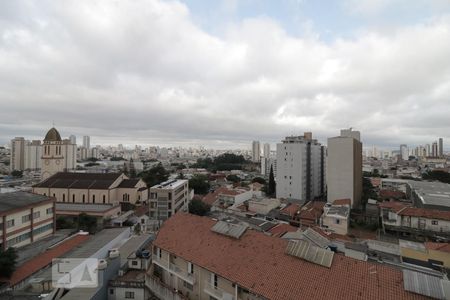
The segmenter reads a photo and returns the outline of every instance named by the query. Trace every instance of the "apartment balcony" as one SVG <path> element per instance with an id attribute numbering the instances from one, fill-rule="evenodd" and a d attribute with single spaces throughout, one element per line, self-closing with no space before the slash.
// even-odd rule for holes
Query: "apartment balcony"
<path id="1" fill-rule="evenodd" d="M 236 300 L 236 298 L 231 294 L 217 287 L 216 287 L 208 281 L 207 280 L 204 284 L 204 292 L 209 295 L 217 299 L 222 300 Z"/>
<path id="2" fill-rule="evenodd" d="M 195 283 L 195 277 L 191 274 L 184 271 L 180 268 L 174 264 L 167 261 L 168 260 L 160 259 L 159 257 L 153 256 L 153 263 L 154 263 L 170 273 L 176 276 L 192 285 L 196 284 Z"/>
<path id="3" fill-rule="evenodd" d="M 153 294 L 158 298 L 162 300 L 189 300 L 189 298 L 165 284 L 158 278 L 152 275 L 147 274 L 146 279 L 146 285 L 151 292 Z"/>

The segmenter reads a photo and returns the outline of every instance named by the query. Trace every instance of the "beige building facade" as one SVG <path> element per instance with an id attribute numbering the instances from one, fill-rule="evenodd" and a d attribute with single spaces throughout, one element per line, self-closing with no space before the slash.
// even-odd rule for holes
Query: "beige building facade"
<path id="1" fill-rule="evenodd" d="M 360 141 L 360 132 L 350 129 L 348 130 L 341 130 L 340 136 L 328 139 L 328 149 L 326 173 L 327 175 L 327 202 L 332 203 L 338 199 L 350 199 L 352 209 L 360 205 L 362 193 L 362 144 Z"/>
<path id="2" fill-rule="evenodd" d="M 19 247 L 24 246 L 44 237 L 51 235 L 55 232 L 55 203 L 54 198 L 23 192 L 8 193 L 0 194 L 0 249 L 5 250 L 10 247 Z"/>
<path id="3" fill-rule="evenodd" d="M 187 180 L 170 180 L 151 187 L 150 190 L 150 219 L 158 220 L 163 221 L 169 218 L 177 212 L 181 210 L 183 211 L 187 211 L 189 199 L 189 189 Z"/>

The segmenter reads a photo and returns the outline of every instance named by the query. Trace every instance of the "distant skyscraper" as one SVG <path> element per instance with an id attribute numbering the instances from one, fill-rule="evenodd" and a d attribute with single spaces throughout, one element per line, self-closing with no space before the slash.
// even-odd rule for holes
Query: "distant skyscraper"
<path id="1" fill-rule="evenodd" d="M 340 136 L 328 139 L 327 150 L 328 154 L 327 161 L 327 201 L 331 203 L 339 199 L 350 199 L 353 207 L 358 207 L 360 203 L 362 194 L 362 144 L 360 141 L 360 131 L 346 130 L 341 130 Z"/>
<path id="2" fill-rule="evenodd" d="M 430 144 L 426 144 L 425 146 L 426 156 L 429 156 L 427 157 L 431 156 L 431 148 Z"/>
<path id="3" fill-rule="evenodd" d="M 70 135 L 69 139 L 71 144 L 76 144 L 76 136 L 74 135 Z"/>
<path id="4" fill-rule="evenodd" d="M 270 145 L 269 143 L 265 143 L 263 146 L 263 157 L 268 158 L 270 157 Z"/>
<path id="5" fill-rule="evenodd" d="M 439 138 L 439 147 L 438 151 L 439 157 L 443 157 L 443 138 Z"/>
<path id="6" fill-rule="evenodd" d="M 22 137 L 17 137 L 12 140 L 11 141 L 11 146 L 10 165 L 10 169 L 11 171 L 18 170 L 24 170 L 25 166 L 25 146 L 26 140 Z"/>
<path id="7" fill-rule="evenodd" d="M 406 144 L 401 144 L 400 147 L 400 151 L 401 159 L 404 160 L 408 160 L 409 158 L 409 153 L 408 148 Z"/>
<path id="8" fill-rule="evenodd" d="M 36 170 L 41 169 L 41 164 L 42 148 L 41 141 L 39 140 L 34 140 L 31 142 L 27 141 L 25 147 L 25 164 L 24 168 L 27 169 L 32 170 Z"/>
<path id="9" fill-rule="evenodd" d="M 439 153 L 438 144 L 438 142 L 433 142 L 432 147 L 432 155 L 433 157 L 437 157 Z"/>
<path id="10" fill-rule="evenodd" d="M 90 137 L 88 136 L 83 136 L 83 147 L 87 149 L 90 149 Z"/>
<path id="11" fill-rule="evenodd" d="M 252 161 L 255 162 L 260 162 L 260 142 L 258 141 L 253 141 L 252 144 Z"/>
<path id="12" fill-rule="evenodd" d="M 312 133 L 305 133 L 305 136 L 294 136 L 286 137 L 282 142 L 277 144 L 276 174 L 276 197 L 281 198 L 307 201 L 319 197 L 323 196 L 325 188 L 325 178 L 324 174 L 325 164 L 325 147 L 312 138 Z"/>

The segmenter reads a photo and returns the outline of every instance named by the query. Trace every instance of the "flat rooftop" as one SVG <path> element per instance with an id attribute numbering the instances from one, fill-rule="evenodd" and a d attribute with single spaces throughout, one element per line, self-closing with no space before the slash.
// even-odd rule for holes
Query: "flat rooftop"
<path id="1" fill-rule="evenodd" d="M 150 188 L 154 189 L 173 189 L 178 187 L 186 183 L 187 181 L 188 180 L 178 179 L 172 179 L 174 180 L 169 180 L 159 184 L 155 185 Z"/>
<path id="2" fill-rule="evenodd" d="M 19 192 L 4 193 L 0 193 L 0 212 L 5 212 L 18 209 L 25 208 L 29 206 L 34 206 L 42 202 L 48 201 L 52 199 L 46 196 L 31 193 L 18 191 Z"/>
<path id="3" fill-rule="evenodd" d="M 411 187 L 417 194 L 420 198 L 423 204 L 427 205 L 431 205 L 444 206 L 450 207 L 450 184 L 439 182 L 419 181 L 415 181 L 411 180 L 407 182 Z"/>

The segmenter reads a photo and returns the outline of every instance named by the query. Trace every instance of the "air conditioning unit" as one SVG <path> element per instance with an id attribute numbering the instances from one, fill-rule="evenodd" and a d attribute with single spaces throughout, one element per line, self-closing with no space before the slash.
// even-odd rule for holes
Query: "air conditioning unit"
<path id="1" fill-rule="evenodd" d="M 114 258 L 119 257 L 120 253 L 118 249 L 119 248 L 112 248 L 114 249 L 110 249 L 109 252 L 109 256 L 110 258 Z"/>
<path id="2" fill-rule="evenodd" d="M 102 270 L 106 269 L 107 265 L 107 261 L 104 259 L 100 259 L 98 263 L 98 270 Z"/>

